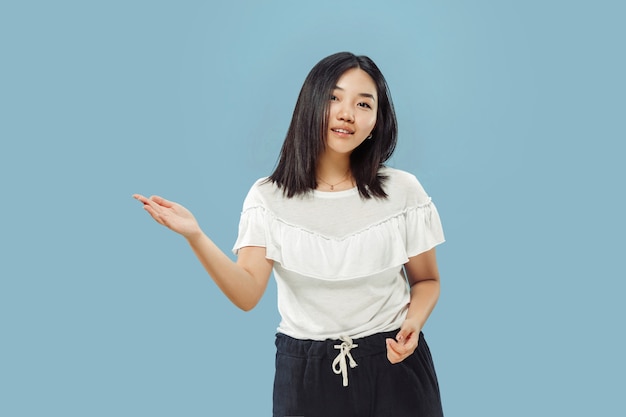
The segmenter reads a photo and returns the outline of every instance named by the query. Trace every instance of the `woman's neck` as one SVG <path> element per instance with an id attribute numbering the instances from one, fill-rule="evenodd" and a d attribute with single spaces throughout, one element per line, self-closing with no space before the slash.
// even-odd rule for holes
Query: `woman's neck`
<path id="1" fill-rule="evenodd" d="M 337 191 L 349 189 L 355 187 L 350 169 L 350 161 L 349 156 L 339 155 L 332 155 L 325 154 L 319 159 L 316 170 L 316 174 L 318 185 L 317 189 L 323 191 Z"/>

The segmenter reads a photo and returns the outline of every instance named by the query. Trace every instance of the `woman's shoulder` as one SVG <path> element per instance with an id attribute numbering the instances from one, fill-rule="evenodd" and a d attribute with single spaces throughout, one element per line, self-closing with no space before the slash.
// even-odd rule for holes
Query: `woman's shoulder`
<path id="1" fill-rule="evenodd" d="M 282 196 L 282 192 L 276 184 L 267 177 L 263 177 L 258 179 L 253 183 L 248 192 L 244 202 L 244 208 L 249 208 L 257 206 L 265 206 L 271 201 Z"/>
<path id="2" fill-rule="evenodd" d="M 415 175 L 407 171 L 396 168 L 394 168 L 387 166 L 383 166 L 379 171 L 380 174 L 385 176 L 391 180 L 398 183 L 403 183 L 407 185 L 414 184 L 417 180 Z"/>
<path id="3" fill-rule="evenodd" d="M 380 175 L 386 177 L 385 184 L 389 186 L 401 188 L 407 190 L 424 190 L 420 182 L 415 175 L 407 171 L 395 168 L 385 166 L 379 170 Z"/>
<path id="4" fill-rule="evenodd" d="M 422 185 L 415 175 L 407 171 L 395 168 L 388 167 L 384 167 L 380 169 L 379 173 L 387 178 L 384 183 L 384 188 L 390 198 L 395 199 L 399 198 L 404 199 L 409 205 L 421 205 L 429 203 L 431 199 L 424 189 Z"/>

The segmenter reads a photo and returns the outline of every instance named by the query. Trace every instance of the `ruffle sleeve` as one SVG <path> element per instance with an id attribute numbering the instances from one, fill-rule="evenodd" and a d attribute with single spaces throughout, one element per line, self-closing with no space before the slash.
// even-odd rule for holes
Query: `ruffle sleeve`
<path id="1" fill-rule="evenodd" d="M 442 225 L 439 215 L 434 203 L 429 198 L 428 202 L 419 206 L 407 209 L 403 217 L 404 225 L 401 229 L 405 233 L 403 237 L 407 257 L 412 257 L 429 250 L 445 241 Z"/>
<path id="2" fill-rule="evenodd" d="M 262 180 L 258 180 L 249 191 L 244 201 L 242 212 L 240 218 L 238 232 L 238 236 L 232 250 L 235 255 L 240 248 L 248 246 L 253 246 L 266 247 L 267 243 L 267 214 L 262 202 L 262 198 L 258 190 L 258 185 L 262 183 Z"/>
<path id="3" fill-rule="evenodd" d="M 267 231 L 265 214 L 265 210 L 261 207 L 253 207 L 242 212 L 240 219 L 238 237 L 233 248 L 233 253 L 237 254 L 239 249 L 243 247 L 250 246 L 266 247 L 267 243 L 266 231 Z"/>

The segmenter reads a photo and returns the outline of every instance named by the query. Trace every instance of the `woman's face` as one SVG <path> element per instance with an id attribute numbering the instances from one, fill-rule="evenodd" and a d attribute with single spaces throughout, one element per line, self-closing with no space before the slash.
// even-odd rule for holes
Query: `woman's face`
<path id="1" fill-rule="evenodd" d="M 348 155 L 368 137 L 375 128 L 378 102 L 377 91 L 374 81 L 368 74 L 359 68 L 347 70 L 339 79 L 331 95 L 328 117 L 328 129 L 326 135 L 326 149 L 329 151 Z"/>

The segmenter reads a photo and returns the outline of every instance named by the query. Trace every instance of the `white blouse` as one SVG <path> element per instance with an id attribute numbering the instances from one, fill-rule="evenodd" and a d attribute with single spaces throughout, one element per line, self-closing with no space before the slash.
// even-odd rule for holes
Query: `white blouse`
<path id="1" fill-rule="evenodd" d="M 412 257 L 428 250 L 445 241 L 442 226 L 435 206 L 416 178 L 407 172 L 390 168 L 383 168 L 380 173 L 389 177 L 383 185 L 388 199 L 362 199 L 356 188 L 337 192 L 314 191 L 304 196 L 286 198 L 276 185 L 261 178 L 252 186 L 244 202 L 239 227 L 239 235 L 233 249 L 235 253 L 242 247 L 255 246 L 266 247 L 266 257 L 274 261 L 274 274 L 277 284 L 278 304 L 281 320 L 278 331 L 294 338 L 320 340 L 344 337 L 358 338 L 399 328 L 405 317 L 409 301 L 409 290 L 402 266 Z"/>

